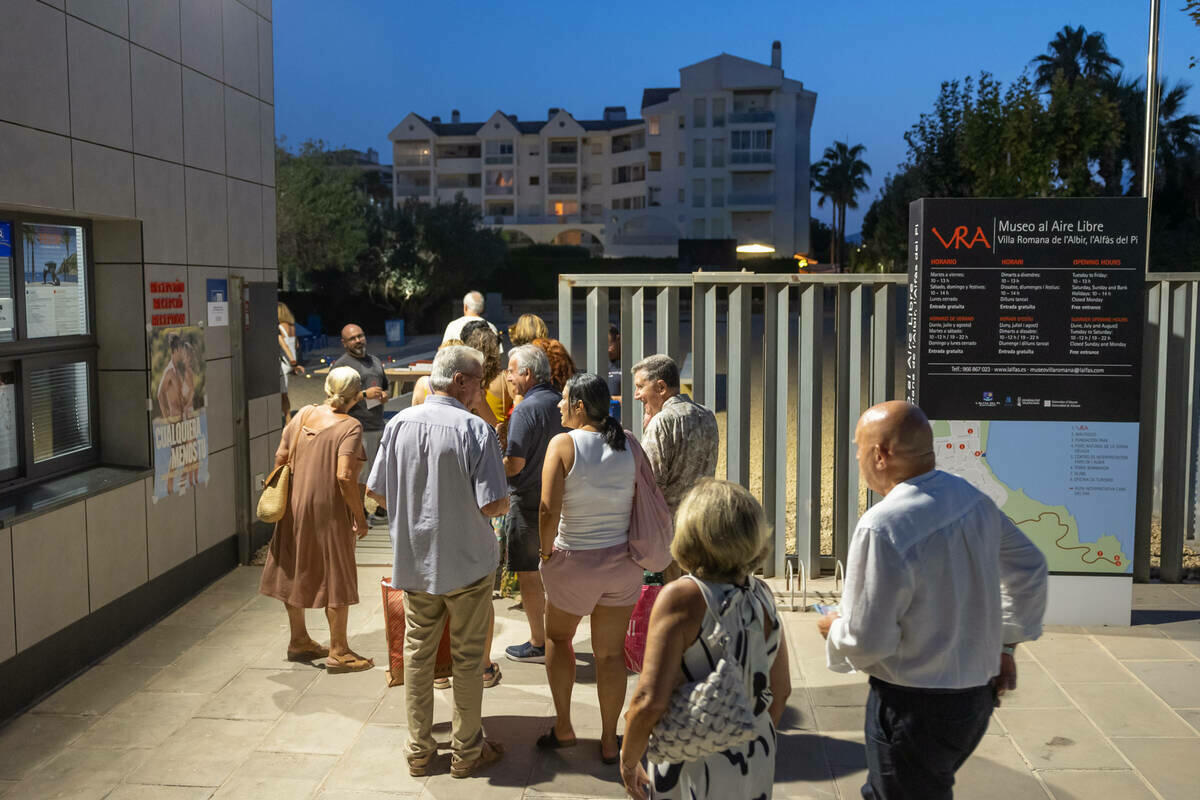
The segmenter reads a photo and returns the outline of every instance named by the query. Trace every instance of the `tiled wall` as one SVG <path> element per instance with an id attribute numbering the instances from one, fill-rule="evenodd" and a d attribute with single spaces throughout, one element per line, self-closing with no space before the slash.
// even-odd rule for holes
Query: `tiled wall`
<path id="1" fill-rule="evenodd" d="M 0 63 L 4 100 L 0 107 L 0 207 L 93 219 L 102 460 L 133 467 L 149 465 L 145 296 L 149 280 L 185 280 L 189 322 L 205 319 L 205 279 L 238 275 L 251 282 L 276 281 L 272 0 L 5 0 L 0 31 Z M 0 662 L 233 534 L 234 416 L 228 328 L 206 331 L 210 485 L 154 503 L 148 479 L 0 531 Z M 279 397 L 254 399 L 248 414 L 256 463 L 279 435 Z"/>

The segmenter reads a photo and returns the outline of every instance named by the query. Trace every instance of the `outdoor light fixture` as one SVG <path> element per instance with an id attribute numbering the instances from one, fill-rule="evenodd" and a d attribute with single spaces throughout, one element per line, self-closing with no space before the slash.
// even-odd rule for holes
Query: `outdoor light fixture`
<path id="1" fill-rule="evenodd" d="M 800 253 L 795 253 L 792 257 L 796 260 L 798 269 L 804 269 L 811 265 L 818 263 L 816 258 L 806 254 Z"/>
<path id="2" fill-rule="evenodd" d="M 760 244 L 749 244 L 745 245 L 740 245 L 736 247 L 736 252 L 742 254 L 766 254 L 775 252 L 775 248 L 768 245 Z"/>

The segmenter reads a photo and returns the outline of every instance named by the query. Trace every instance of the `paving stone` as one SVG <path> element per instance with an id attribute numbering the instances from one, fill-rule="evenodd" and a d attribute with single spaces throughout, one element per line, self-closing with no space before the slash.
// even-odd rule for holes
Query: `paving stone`
<path id="1" fill-rule="evenodd" d="M 386 669 L 376 660 L 376 666 L 371 669 L 353 673 L 332 674 L 322 671 L 308 690 L 307 694 L 380 699 L 388 689 L 387 684 Z"/>
<path id="2" fill-rule="evenodd" d="M 375 725 L 366 725 L 351 749 L 345 754 L 326 780 L 324 789 L 394 792 L 417 794 L 424 788 L 425 778 L 410 777 L 404 755 L 407 732 L 404 728 Z"/>
<path id="3" fill-rule="evenodd" d="M 1096 798 L 1114 798 L 1114 800 L 1154 800 L 1155 795 L 1133 771 L 1098 770 L 1094 771 L 1061 771 L 1047 770 L 1038 772 L 1055 800 L 1092 800 Z"/>
<path id="4" fill-rule="evenodd" d="M 1166 634 L 1150 626 L 1134 626 L 1126 628 L 1105 628 L 1091 629 L 1097 642 L 1119 660 L 1139 659 L 1148 660 L 1189 659 L 1191 654 L 1167 637 Z"/>
<path id="5" fill-rule="evenodd" d="M 175 625 L 159 624 L 140 635 L 131 642 L 105 658 L 102 663 L 150 666 L 168 666 L 204 637 L 206 629 Z"/>
<path id="6" fill-rule="evenodd" d="M 121 784 L 105 800 L 207 800 L 212 796 L 214 789 L 207 787 L 186 787 L 157 785 Z"/>
<path id="7" fill-rule="evenodd" d="M 257 594 L 263 570 L 261 566 L 239 566 L 216 581 L 205 590 L 209 593 L 230 593 L 245 597 L 249 595 L 262 596 Z"/>
<path id="8" fill-rule="evenodd" d="M 1019 664 L 1017 671 L 1017 689 L 1006 693 L 1001 699 L 1002 707 L 1013 708 L 1063 708 L 1072 706 L 1070 701 L 1040 664 L 1031 661 Z"/>
<path id="9" fill-rule="evenodd" d="M 599 761 L 597 744 L 581 742 L 578 747 L 542 752 L 534 750 L 528 757 L 533 763 L 528 779 L 527 796 L 531 798 L 552 794 L 563 794 L 597 798 L 623 798 L 628 797 L 620 780 L 618 767 L 614 765 L 604 765 Z"/>
<path id="10" fill-rule="evenodd" d="M 1141 662 L 1131 661 L 1126 664 L 1143 682 L 1170 706 L 1181 708 L 1191 708 L 1200 707 L 1200 661 L 1180 662 Z"/>
<path id="11" fill-rule="evenodd" d="M 0 779 L 19 780 L 56 755 L 95 722 L 94 718 L 84 717 L 26 714 L 17 718 L 0 730 Z"/>
<path id="12" fill-rule="evenodd" d="M 1030 799 L 1043 797 L 1044 793 L 1037 779 L 1030 771 L 1010 738 L 1006 736 L 984 736 L 976 749 L 956 774 L 955 792 L 958 796 L 975 800 L 1011 800 L 1015 798 Z"/>
<path id="13" fill-rule="evenodd" d="M 1080 712 L 1072 709 L 1009 709 L 1002 707 L 997 712 L 1008 733 L 1028 762 L 1036 769 L 1109 769 L 1125 767 L 1125 763 Z"/>
<path id="14" fill-rule="evenodd" d="M 866 675 L 862 673 L 837 673 L 826 668 L 823 655 L 819 658 L 805 659 L 801 664 L 811 702 L 816 706 L 856 706 L 861 707 L 865 704 L 869 689 Z"/>
<path id="15" fill-rule="evenodd" d="M 1175 709 L 1175 712 L 1196 730 L 1200 733 L 1200 709 Z"/>
<path id="16" fill-rule="evenodd" d="M 84 715 L 102 715 L 134 693 L 140 690 L 161 670 L 157 667 L 100 664 L 91 668 L 35 707 L 34 713 L 46 713 Z"/>
<path id="17" fill-rule="evenodd" d="M 75 743 L 74 747 L 104 749 L 155 748 L 183 726 L 195 713 L 198 708 L 210 699 L 211 695 L 139 692 L 124 701 L 88 729 Z"/>
<path id="18" fill-rule="evenodd" d="M 421 797 L 416 793 L 402 793 L 325 789 L 316 795 L 316 800 L 410 800 Z"/>
<path id="19" fill-rule="evenodd" d="M 823 737 L 811 732 L 782 732 L 777 738 L 778 750 L 776 761 L 773 797 L 789 800 L 832 800 L 838 796 L 833 774 L 826 759 L 823 744 Z M 843 771 L 848 768 L 838 767 Z"/>
<path id="20" fill-rule="evenodd" d="M 166 618 L 164 624 L 213 629 L 229 618 L 245 604 L 248 598 L 244 595 L 219 592 L 205 592 L 189 601 Z"/>
<path id="21" fill-rule="evenodd" d="M 67 748 L 56 757 L 12 788 L 10 795 L 14 797 L 45 798 L 72 798 L 76 800 L 99 800 L 108 796 L 126 775 L 140 764 L 146 755 L 146 751 L 133 750 L 117 752 Z"/>
<path id="22" fill-rule="evenodd" d="M 240 653 L 220 649 L 193 647 L 171 665 L 165 668 L 146 685 L 146 690 L 154 692 L 217 693 L 241 671 L 245 664 L 245 657 Z"/>
<path id="23" fill-rule="evenodd" d="M 144 764 L 128 778 L 126 782 L 137 783 L 216 787 L 222 784 L 239 764 L 243 762 L 265 737 L 271 723 L 256 721 L 234 720 L 192 719 L 157 748 L 151 751 Z"/>
<path id="24" fill-rule="evenodd" d="M 374 698 L 343 697 L 323 695 L 304 695 L 281 717 L 258 748 L 267 751 L 340 755 L 350 748 L 378 703 Z"/>
<path id="25" fill-rule="evenodd" d="M 1185 722 L 1151 691 L 1139 685 L 1111 684 L 1064 684 L 1064 688 L 1085 714 L 1108 736 L 1138 737 L 1143 736 L 1171 736 L 1180 737 L 1196 735 Z"/>
<path id="26" fill-rule="evenodd" d="M 244 669 L 199 709 L 195 716 L 213 718 L 275 720 L 292 707 L 316 676 L 313 672 Z"/>
<path id="27" fill-rule="evenodd" d="M 289 800 L 311 796 L 337 761 L 334 756 L 303 755 L 257 752 L 238 768 L 213 796 L 214 800 Z"/>
<path id="28" fill-rule="evenodd" d="M 1036 642 L 1031 645 L 1035 658 L 1044 667 L 1051 677 L 1060 682 L 1099 682 L 1104 683 L 1121 682 L 1132 683 L 1136 679 L 1122 665 L 1098 644 L 1086 637 L 1079 636 L 1069 640 L 1044 643 Z M 1035 650 L 1033 645 L 1040 645 Z"/>
<path id="29" fill-rule="evenodd" d="M 1196 786 L 1200 786 L 1200 738 L 1179 739 L 1159 738 L 1131 738 L 1127 739 L 1115 739 L 1114 743 L 1162 796 L 1166 800 L 1195 800 Z"/>

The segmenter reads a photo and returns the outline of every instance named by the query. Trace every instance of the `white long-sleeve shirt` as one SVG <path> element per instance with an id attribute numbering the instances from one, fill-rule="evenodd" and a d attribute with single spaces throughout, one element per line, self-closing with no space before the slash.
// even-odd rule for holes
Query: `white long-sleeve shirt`
<path id="1" fill-rule="evenodd" d="M 963 689 L 985 684 L 998 673 L 1002 644 L 1037 639 L 1041 634 L 1047 589 L 1047 562 L 1039 550 L 987 496 L 959 477 L 935 469 L 898 484 L 886 497 L 863 515 L 850 543 L 840 615 L 830 627 L 827 643 L 827 665 L 835 672 L 864 671 L 889 683 L 920 688 Z"/>

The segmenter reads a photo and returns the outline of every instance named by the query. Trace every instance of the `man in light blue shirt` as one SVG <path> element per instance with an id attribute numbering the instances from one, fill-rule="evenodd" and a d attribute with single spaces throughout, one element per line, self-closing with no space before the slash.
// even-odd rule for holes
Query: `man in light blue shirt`
<path id="1" fill-rule="evenodd" d="M 817 628 L 827 639 L 827 666 L 837 672 L 863 671 L 871 675 L 865 727 L 868 781 L 861 791 L 866 800 L 950 800 L 955 772 L 978 745 L 1001 693 L 1016 686 L 1015 645 L 1041 636 L 1047 589 L 1046 560 L 1040 551 L 987 496 L 964 480 L 936 469 L 931 425 L 918 407 L 898 400 L 873 406 L 860 417 L 855 434 L 859 467 L 865 483 L 884 498 L 863 515 L 853 535 L 846 565 L 846 582 L 839 614 L 822 616 Z"/>
<path id="2" fill-rule="evenodd" d="M 388 509 L 394 554 L 392 587 L 405 590 L 405 689 L 409 734 L 406 752 L 412 776 L 424 776 L 437 747 L 432 735 L 435 653 L 448 613 L 454 670 L 453 688 L 455 709 L 452 727 L 452 777 L 466 777 L 500 757 L 503 747 L 484 739 L 481 722 L 483 648 L 491 625 L 491 596 L 499 549 L 488 518 L 505 513 L 509 507 L 507 482 L 496 435 L 484 421 L 467 410 L 481 400 L 483 356 L 471 348 L 457 346 L 440 349 L 433 363 L 429 383 L 433 394 L 421 405 L 404 410 L 387 424 L 368 482 L 368 492 Z"/>

